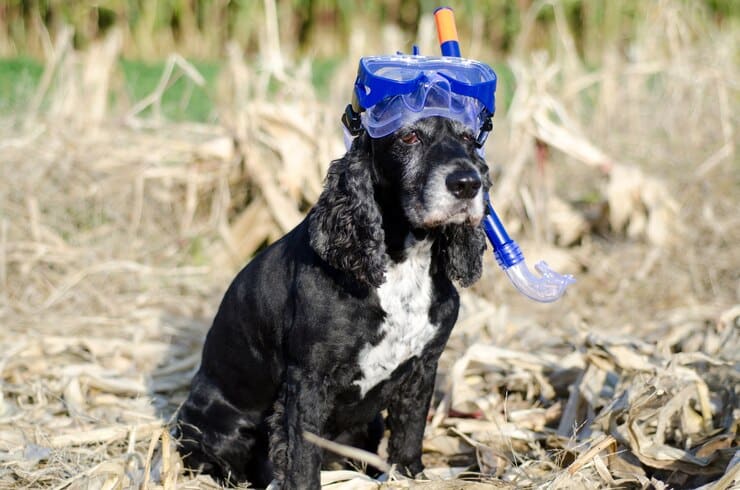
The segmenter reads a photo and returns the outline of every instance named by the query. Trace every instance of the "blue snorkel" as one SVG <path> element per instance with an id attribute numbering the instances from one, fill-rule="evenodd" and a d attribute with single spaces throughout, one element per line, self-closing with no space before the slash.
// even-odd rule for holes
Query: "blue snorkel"
<path id="1" fill-rule="evenodd" d="M 492 128 L 492 119 L 495 109 L 496 74 L 488 65 L 461 57 L 453 10 L 448 7 L 439 7 L 434 13 L 442 57 L 419 56 L 416 46 L 412 55 L 401 55 L 363 57 L 360 61 L 352 102 L 348 105 L 342 118 L 346 131 L 347 142 L 364 130 L 373 138 L 380 138 L 403 126 L 423 117 L 436 116 L 448 117 L 461 122 L 478 133 L 477 144 L 480 152 Z M 531 299 L 541 302 L 553 302 L 560 298 L 575 280 L 571 275 L 562 275 L 552 270 L 542 261 L 534 265 L 539 276 L 531 272 L 517 243 L 509 236 L 491 204 L 487 193 L 484 197 L 487 209 L 482 226 L 492 246 L 495 258 L 517 290 Z"/>
<path id="2" fill-rule="evenodd" d="M 541 302 L 553 302 L 560 298 L 575 280 L 572 275 L 562 275 L 550 269 L 544 261 L 537 262 L 535 268 L 542 276 L 537 276 L 530 271 L 526 264 L 522 251 L 516 242 L 510 237 L 494 209 L 487 193 L 485 199 L 487 211 L 482 224 L 484 230 L 493 248 L 493 253 L 498 263 L 517 290 L 531 299 Z M 434 13 L 442 57 L 461 57 L 453 10 L 448 7 L 439 7 Z M 482 128 L 481 135 L 486 134 L 493 128 Z M 485 141 L 485 136 L 479 138 L 480 147 Z"/>

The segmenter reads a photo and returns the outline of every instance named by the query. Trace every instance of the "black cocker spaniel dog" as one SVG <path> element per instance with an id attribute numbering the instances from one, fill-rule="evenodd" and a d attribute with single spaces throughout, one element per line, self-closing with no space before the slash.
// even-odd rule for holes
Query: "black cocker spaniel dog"
<path id="1" fill-rule="evenodd" d="M 175 431 L 186 466 L 206 472 L 227 485 L 245 481 L 262 487 L 274 480 L 281 489 L 319 488 L 322 450 L 304 439 L 306 430 L 331 440 L 341 436 L 357 447 L 376 452 L 386 425 L 390 431 L 388 453 L 390 462 L 411 476 L 422 471 L 421 447 L 438 361 L 458 315 L 459 297 L 453 282 L 465 288 L 480 278 L 486 239 L 480 225 L 484 212 L 483 194 L 490 186 L 487 166 L 476 150 L 475 134 L 455 120 L 429 116 L 380 139 L 371 139 L 365 132 L 355 139 L 346 156 L 331 163 L 321 198 L 302 223 L 257 256 L 236 276 L 224 297 L 204 345 L 201 367 L 193 379 L 189 396 L 180 409 Z"/>

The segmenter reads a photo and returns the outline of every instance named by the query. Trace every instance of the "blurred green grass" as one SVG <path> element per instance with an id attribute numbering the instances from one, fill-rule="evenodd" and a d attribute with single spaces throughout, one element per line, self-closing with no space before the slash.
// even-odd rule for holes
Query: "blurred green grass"
<path id="1" fill-rule="evenodd" d="M 43 72 L 43 64 L 36 59 L 26 56 L 19 56 L 19 57 L 0 59 L 0 114 L 21 110 L 30 100 Z"/>
<path id="2" fill-rule="evenodd" d="M 148 94 L 155 88 L 162 74 L 166 56 L 175 51 L 187 58 L 205 78 L 207 84 L 200 88 L 184 76 L 168 89 L 162 100 L 163 115 L 170 120 L 212 121 L 216 118 L 217 81 L 225 60 L 225 45 L 233 41 L 248 61 L 263 53 L 270 7 L 274 8 L 273 18 L 280 30 L 280 47 L 294 59 L 311 58 L 312 81 L 319 98 L 330 97 L 331 78 L 346 57 L 351 33 L 355 30 L 370 33 L 370 46 L 383 26 L 396 25 L 401 35 L 400 49 L 408 50 L 416 38 L 421 16 L 431 13 L 437 6 L 446 4 L 454 7 L 461 39 L 482 45 L 481 60 L 492 64 L 500 79 L 497 101 L 499 110 L 506 110 L 514 89 L 512 72 L 504 62 L 521 39 L 524 51 L 553 50 L 558 29 L 553 7 L 537 8 L 542 3 L 530 0 L 445 0 L 373 0 L 366 2 L 351 2 L 347 0 L 176 0 L 159 1 L 137 0 L 111 0 L 106 2 L 9 0 L 0 8 L 0 81 L 0 112 L 21 111 L 31 98 L 42 72 L 48 39 L 53 39 L 63 24 L 74 27 L 73 47 L 82 49 L 106 36 L 113 29 L 120 30 L 123 40 L 119 74 L 123 81 L 112 88 L 111 105 L 128 106 Z M 573 33 L 574 47 L 587 67 L 597 69 L 603 62 L 605 52 L 627 52 L 646 11 L 644 0 L 561 0 L 563 20 Z M 707 29 L 687 30 L 685 35 L 701 37 L 720 29 L 737 28 L 740 24 L 740 2 L 723 0 L 666 0 L 666 6 L 687 5 Z M 527 33 L 522 32 L 523 24 L 532 26 Z"/>
<path id="3" fill-rule="evenodd" d="M 70 25 L 75 29 L 74 47 L 83 48 L 115 27 L 124 32 L 123 56 L 133 59 L 156 59 L 176 50 L 188 58 L 211 59 L 223 56 L 226 43 L 234 40 L 245 53 L 258 52 L 266 33 L 266 18 L 274 10 L 281 33 L 281 43 L 291 51 L 321 57 L 346 54 L 347 40 L 354 29 L 375 31 L 384 25 L 397 25 L 408 39 L 415 40 L 420 18 L 443 4 L 455 8 L 459 32 L 474 33 L 492 54 L 499 55 L 510 52 L 523 27 L 523 20 L 540 2 L 532 0 L 443 0 L 369 0 L 364 3 L 341 0 L 110 0 L 103 2 L 80 0 L 57 1 L 9 0 L 0 5 L 0 56 L 28 55 L 43 56 L 45 39 L 52 38 L 61 25 Z M 566 22 L 573 31 L 575 46 L 587 62 L 600 61 L 601 46 L 632 35 L 647 8 L 646 0 L 560 0 Z M 736 0 L 666 0 L 666 4 L 685 4 L 718 25 L 737 22 L 740 15 L 740 3 Z M 536 49 L 548 48 L 556 21 L 552 8 L 536 8 L 536 29 L 530 33 L 529 46 Z"/>
<path id="4" fill-rule="evenodd" d="M 205 86 L 199 87 L 186 77 L 181 77 L 169 86 L 162 99 L 162 112 L 167 119 L 175 121 L 191 121 L 206 122 L 215 119 L 215 98 L 217 82 L 222 63 L 218 61 L 194 61 L 189 62 L 198 70 L 205 80 Z M 42 76 L 45 65 L 35 58 L 22 56 L 10 58 L 0 58 L 0 115 L 24 110 L 32 98 Z M 118 62 L 123 81 L 121 91 L 111 93 L 111 105 L 115 104 L 118 98 L 122 97 L 133 102 L 143 99 L 156 88 L 165 69 L 166 61 L 147 61 L 123 59 Z"/>
<path id="5" fill-rule="evenodd" d="M 217 61 L 191 61 L 190 62 L 204 78 L 206 83 L 203 87 L 198 86 L 186 77 L 179 78 L 169 87 L 162 98 L 162 113 L 167 119 L 176 121 L 187 120 L 202 122 L 210 121 L 215 119 L 215 99 L 217 80 L 221 67 L 221 63 Z M 148 62 L 136 60 L 123 59 L 119 62 L 124 79 L 124 90 L 128 99 L 132 101 L 141 100 L 155 89 L 159 82 L 165 69 L 165 61 Z"/>
<path id="6" fill-rule="evenodd" d="M 221 60 L 205 61 L 188 61 L 198 70 L 205 80 L 205 87 L 196 86 L 189 78 L 182 77 L 175 81 L 167 90 L 162 99 L 162 114 L 169 120 L 207 122 L 217 119 L 216 105 L 218 78 L 224 64 Z M 33 57 L 22 56 L 10 58 L 0 58 L 0 115 L 24 110 L 33 96 L 43 73 L 44 65 Z M 166 61 L 147 61 L 123 59 L 118 62 L 123 79 L 122 92 L 111 94 L 111 106 L 121 97 L 125 97 L 130 103 L 141 100 L 153 91 L 159 82 L 165 69 Z M 342 61 L 341 57 L 318 58 L 312 62 L 312 83 L 319 97 L 326 100 L 329 96 L 330 80 Z M 503 63 L 493 63 L 494 68 L 500 80 L 497 101 L 498 109 L 506 109 L 514 88 L 514 80 L 510 69 Z"/>

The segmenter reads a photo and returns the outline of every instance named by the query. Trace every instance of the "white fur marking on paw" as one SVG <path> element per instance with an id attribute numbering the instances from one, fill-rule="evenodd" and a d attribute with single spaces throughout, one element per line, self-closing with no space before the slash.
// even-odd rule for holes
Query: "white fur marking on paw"
<path id="1" fill-rule="evenodd" d="M 424 347 L 436 334 L 436 326 L 430 323 L 429 314 L 432 287 L 430 274 L 431 254 L 431 242 L 423 241 L 411 248 L 405 261 L 391 264 L 386 271 L 386 281 L 377 289 L 380 303 L 387 316 L 380 329 L 385 335 L 377 345 L 367 345 L 359 352 L 358 361 L 363 377 L 355 382 L 360 388 L 362 398 L 372 388 L 382 381 L 389 378 L 391 374 L 400 364 L 414 356 L 420 355 Z"/>

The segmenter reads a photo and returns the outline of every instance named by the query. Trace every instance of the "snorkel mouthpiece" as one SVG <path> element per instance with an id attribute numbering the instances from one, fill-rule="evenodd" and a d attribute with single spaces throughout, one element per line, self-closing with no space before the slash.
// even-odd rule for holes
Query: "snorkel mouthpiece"
<path id="1" fill-rule="evenodd" d="M 487 236 L 493 248 L 493 252 L 497 262 L 518 291 L 531 299 L 541 302 L 554 302 L 562 296 L 569 285 L 575 282 L 572 275 L 562 275 L 550 269 L 544 261 L 538 262 L 535 266 L 536 271 L 542 275 L 538 277 L 529 270 L 522 252 L 518 245 L 508 234 L 486 195 L 485 198 L 487 209 L 482 225 Z"/>

